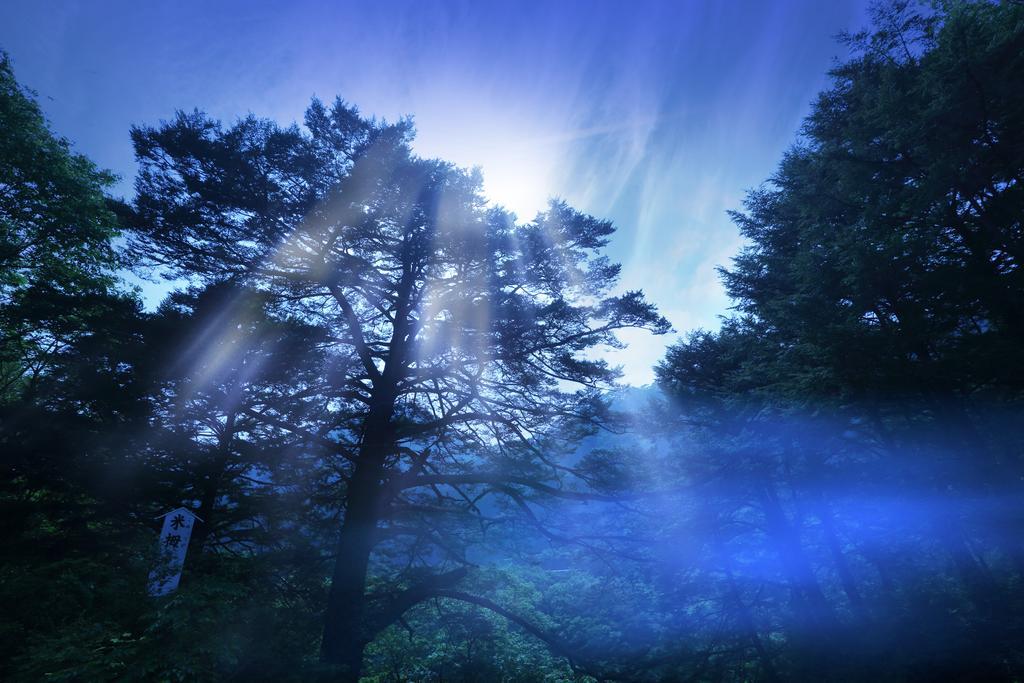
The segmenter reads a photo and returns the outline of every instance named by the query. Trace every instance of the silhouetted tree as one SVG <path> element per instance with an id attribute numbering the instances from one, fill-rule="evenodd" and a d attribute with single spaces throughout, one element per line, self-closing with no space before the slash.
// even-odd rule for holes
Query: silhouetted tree
<path id="1" fill-rule="evenodd" d="M 116 260 L 111 241 L 116 233 L 117 219 L 109 209 L 104 190 L 114 182 L 114 176 L 95 167 L 88 159 L 71 151 L 69 143 L 51 132 L 31 94 L 16 82 L 8 55 L 0 53 L 0 268 L 0 405 L 32 390 L 34 380 L 44 374 L 52 359 L 78 336 L 87 332 L 99 300 L 108 293 Z"/>
<path id="2" fill-rule="evenodd" d="M 324 625 L 322 659 L 347 680 L 359 677 L 365 645 L 412 606 L 456 585 L 468 564 L 457 537 L 432 520 L 457 512 L 474 513 L 481 496 L 496 495 L 524 501 L 537 495 L 583 497 L 572 488 L 574 468 L 559 463 L 560 455 L 603 420 L 604 403 L 599 392 L 616 378 L 616 370 L 586 354 L 599 345 L 618 346 L 615 331 L 632 326 L 664 332 L 668 325 L 637 292 L 609 295 L 620 269 L 599 255 L 613 227 L 557 203 L 528 223 L 518 223 L 504 210 L 484 206 L 478 177 L 441 162 L 417 158 L 409 151 L 410 126 L 369 122 L 339 101 L 329 108 L 315 101 L 306 114 L 306 131 L 248 118 L 226 129 L 198 113 L 180 115 L 162 126 L 132 131 L 141 168 L 136 205 L 141 247 L 152 260 L 176 274 L 207 281 L 233 278 L 264 291 L 279 311 L 322 329 L 324 358 L 318 384 L 280 387 L 280 396 L 316 396 L 322 409 L 298 418 L 278 412 L 270 401 L 246 414 L 325 446 L 324 465 L 336 473 L 336 505 L 342 513 Z M 397 554 L 405 558 L 401 564 L 383 558 Z"/>
<path id="3" fill-rule="evenodd" d="M 119 223 L 104 193 L 114 176 L 100 170 L 50 130 L 30 92 L 16 82 L 9 59 L 0 52 L 0 543 L 4 547 L 0 664 L 0 678 L 12 676 L 12 660 L 34 650 L 42 662 L 57 636 L 53 624 L 78 633 L 94 600 L 104 601 L 124 590 L 129 580 L 110 574 L 110 567 L 136 558 L 135 546 L 141 528 L 135 508 L 135 476 L 141 468 L 135 447 L 147 424 L 149 402 L 134 370 L 141 331 L 139 302 L 117 291 L 114 270 L 118 263 L 112 243 Z"/>
<path id="4" fill-rule="evenodd" d="M 873 31 L 848 37 L 855 56 L 833 70 L 833 86 L 820 96 L 805 124 L 801 141 L 786 157 L 767 185 L 748 194 L 745 212 L 732 215 L 750 243 L 721 274 L 739 312 L 719 333 L 697 333 L 671 349 L 659 369 L 659 383 L 684 411 L 681 417 L 710 441 L 692 467 L 703 474 L 705 496 L 721 514 L 707 542 L 725 548 L 736 579 L 761 591 L 765 566 L 778 566 L 793 611 L 784 658 L 800 676 L 1011 677 L 1020 671 L 1022 646 L 1019 616 L 1022 442 L 1006 422 L 1022 410 L 1020 302 L 1024 300 L 1019 262 L 1024 168 L 1021 109 L 1024 9 L 1008 3 L 952 3 L 933 13 L 917 13 L 904 3 L 876 7 Z M 835 630 L 845 624 L 886 632 L 905 647 L 900 661 L 868 674 L 837 666 L 836 655 L 852 646 L 869 662 L 882 643 Z M 743 567 L 745 554 L 760 546 L 774 561 Z M 779 616 L 778 607 L 754 608 L 762 624 Z M 754 524 L 748 534 L 733 534 L 737 524 Z"/>

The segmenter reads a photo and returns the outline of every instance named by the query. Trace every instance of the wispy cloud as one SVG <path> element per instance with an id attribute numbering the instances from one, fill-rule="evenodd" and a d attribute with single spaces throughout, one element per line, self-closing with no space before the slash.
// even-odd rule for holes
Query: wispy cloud
<path id="1" fill-rule="evenodd" d="M 551 2 L 389 1 L 374 3 L 325 3 L 303 0 L 287 4 L 177 3 L 42 3 L 16 0 L 0 4 L 0 44 L 12 53 L 20 78 L 39 91 L 54 125 L 94 159 L 130 179 L 134 173 L 128 126 L 169 117 L 175 109 L 199 107 L 227 120 L 250 112 L 284 121 L 299 119 L 311 95 L 344 97 L 367 113 L 390 118 L 413 114 L 419 131 L 417 152 L 483 168 L 488 195 L 528 219 L 551 196 L 562 197 L 580 209 L 612 220 L 620 228 L 611 245 L 612 256 L 624 264 L 623 287 L 643 288 L 679 330 L 714 326 L 727 305 L 713 268 L 728 261 L 740 241 L 724 210 L 738 207 L 744 190 L 764 181 L 793 137 L 834 56 L 842 52 L 831 36 L 863 25 L 866 0 L 759 2 L 702 2 L 696 0 Z M 632 350 L 615 355 L 632 383 L 646 383 L 666 340 L 631 334 Z"/>

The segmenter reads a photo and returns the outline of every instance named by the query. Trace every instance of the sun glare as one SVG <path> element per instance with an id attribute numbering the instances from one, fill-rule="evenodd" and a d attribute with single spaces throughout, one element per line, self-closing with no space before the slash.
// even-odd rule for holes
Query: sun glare
<path id="1" fill-rule="evenodd" d="M 422 156 L 444 158 L 466 168 L 478 167 L 482 170 L 485 195 L 490 202 L 514 212 L 520 220 L 529 220 L 545 207 L 549 198 L 558 194 L 560 190 L 553 181 L 557 178 L 559 160 L 563 153 L 557 136 L 545 134 L 537 124 L 511 118 L 504 112 L 485 110 L 461 112 L 455 117 L 450 111 L 432 111 L 416 118 L 417 136 L 413 145 Z"/>
<path id="2" fill-rule="evenodd" d="M 525 141 L 519 143 L 511 139 L 505 143 L 496 143 L 485 155 L 480 164 L 484 175 L 484 192 L 491 202 L 515 212 L 520 220 L 529 220 L 545 207 L 549 198 L 550 186 L 549 180 L 553 173 L 555 162 L 551 151 Z"/>

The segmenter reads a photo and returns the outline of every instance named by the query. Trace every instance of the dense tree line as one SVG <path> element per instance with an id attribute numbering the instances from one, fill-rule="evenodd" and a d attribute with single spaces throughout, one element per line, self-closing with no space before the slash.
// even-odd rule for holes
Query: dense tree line
<path id="1" fill-rule="evenodd" d="M 484 201 L 479 175 L 411 152 L 412 125 L 369 120 L 347 103 L 312 101 L 301 127 L 248 117 L 227 126 L 196 110 L 130 131 L 139 167 L 131 202 L 108 197 L 113 180 L 52 132 L 5 57 L 0 64 L 0 512 L 0 676 L 7 680 L 1018 680 L 1024 673 L 1024 317 L 1024 74 L 1024 7 L 1017 3 L 953 2 L 923 11 L 899 2 L 875 9 L 871 31 L 843 37 L 850 48 L 776 172 L 733 216 L 748 243 L 721 275 L 736 308 L 718 330 L 689 332 L 658 364 L 656 388 L 623 390 L 601 355 L 623 329 L 670 330 L 641 292 L 618 293 L 619 267 L 603 255 L 614 227 L 557 201 L 528 222 Z M 165 597 L 147 595 L 147 576 L 157 561 L 157 515 L 183 504 L 199 515 L 180 589 Z M 173 281 L 177 289 L 151 312 L 118 276 L 126 269 Z"/>
<path id="2" fill-rule="evenodd" d="M 1020 672 L 1022 444 L 1018 421 L 1022 405 L 1021 306 L 1024 301 L 1020 254 L 1024 210 L 1021 70 L 1024 58 L 1021 7 L 981 3 L 951 6 L 946 14 L 920 16 L 896 7 L 881 13 L 877 33 L 849 37 L 857 56 L 833 71 L 833 86 L 821 95 L 804 127 L 802 142 L 788 153 L 770 182 L 747 197 L 746 210 L 733 216 L 750 243 L 721 274 L 738 312 L 716 333 L 697 332 L 671 350 L 658 369 L 660 385 L 683 407 L 679 418 L 711 443 L 699 458 L 695 515 L 718 528 L 709 542 L 722 545 L 708 567 L 736 582 L 735 623 L 759 658 L 762 677 L 781 665 L 805 678 L 844 674 L 863 679 L 1005 679 Z M 769 634 L 781 625 L 801 647 L 774 656 Z M 764 570 L 778 589 L 766 589 Z"/>

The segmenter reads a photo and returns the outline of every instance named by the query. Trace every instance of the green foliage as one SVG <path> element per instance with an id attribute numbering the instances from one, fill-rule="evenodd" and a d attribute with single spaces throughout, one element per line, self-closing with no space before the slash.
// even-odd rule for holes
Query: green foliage
<path id="1" fill-rule="evenodd" d="M 94 313 L 86 297 L 105 293 L 111 282 L 111 268 L 117 263 L 110 240 L 116 235 L 117 219 L 110 209 L 104 191 L 116 178 L 96 168 L 88 159 L 71 151 L 69 142 L 52 134 L 31 94 L 16 82 L 9 58 L 0 52 L 0 401 L 9 401 L 27 388 L 27 384 L 44 370 L 51 356 L 95 323 Z"/>
<path id="2" fill-rule="evenodd" d="M 368 669 L 365 681 L 375 683 L 418 680 L 478 681 L 483 680 L 530 683 L 593 680 L 573 674 L 563 660 L 553 656 L 542 643 L 511 626 L 502 618 L 476 608 L 453 601 L 440 600 L 430 604 L 420 605 L 405 615 L 403 625 L 392 625 L 373 642 L 367 651 Z M 522 604 L 513 606 L 521 610 Z"/>
<path id="3" fill-rule="evenodd" d="M 1008 681 L 1024 667 L 1020 634 L 1021 516 L 1022 443 L 1004 421 L 1024 410 L 1021 241 L 1024 206 L 1024 79 L 1024 7 L 1016 3 L 953 3 L 920 14 L 904 2 L 875 7 L 875 30 L 848 37 L 854 57 L 833 69 L 833 86 L 820 96 L 804 126 L 802 141 L 786 155 L 774 176 L 733 216 L 749 243 L 721 274 L 739 312 L 716 333 L 697 332 L 671 349 L 658 369 L 659 383 L 677 407 L 666 414 L 692 456 L 686 467 L 693 500 L 677 518 L 677 533 L 694 535 L 714 587 L 735 586 L 714 599 L 727 608 L 745 655 L 720 663 L 734 673 L 753 658 L 760 660 L 759 676 L 966 680 L 970 675 Z M 901 643 L 900 652 L 877 661 L 889 640 Z M 868 661 L 862 669 L 838 664 L 837 659 Z M 773 593 L 764 576 L 791 589 Z"/>
<path id="4" fill-rule="evenodd" d="M 1 625 L 8 645 L 20 644 L 6 654 L 12 666 L 4 680 L 186 681 L 209 680 L 304 680 L 316 659 L 318 623 L 306 606 L 293 603 L 274 591 L 267 575 L 249 561 L 221 559 L 195 563 L 181 590 L 165 598 L 155 599 L 146 594 L 145 578 L 155 559 L 155 552 L 137 554 L 131 558 L 93 555 L 83 559 L 61 559 L 46 566 L 43 573 L 18 566 L 5 568 L 4 595 L 10 605 L 19 605 L 18 596 L 33 595 L 42 597 L 7 612 Z"/>
<path id="5" fill-rule="evenodd" d="M 412 154 L 410 125 L 369 121 L 339 99 L 330 108 L 314 100 L 302 129 L 248 117 L 227 127 L 196 111 L 132 133 L 140 166 L 134 219 L 136 247 L 151 261 L 211 287 L 243 284 L 263 295 L 268 326 L 300 321 L 310 329 L 307 340 L 294 339 L 259 354 L 259 362 L 289 369 L 266 383 L 246 356 L 236 330 L 245 328 L 244 302 L 225 298 L 197 323 L 205 343 L 225 350 L 197 360 L 171 392 L 188 396 L 190 441 L 219 465 L 201 475 L 208 484 L 201 511 L 252 509 L 236 502 L 254 476 L 254 460 L 231 455 L 239 451 L 261 455 L 259 478 L 271 497 L 295 481 L 267 458 L 269 442 L 312 461 L 304 490 L 323 507 L 292 510 L 288 524 L 298 519 L 319 529 L 340 521 L 336 539 L 317 537 L 322 549 L 336 543 L 324 628 L 324 658 L 341 679 L 357 679 L 365 646 L 407 610 L 457 583 L 468 567 L 465 548 L 478 537 L 476 499 L 497 498 L 528 519 L 535 498 L 586 495 L 586 473 L 557 462 L 607 418 L 602 391 L 612 387 L 619 371 L 586 353 L 598 346 L 618 346 L 617 332 L 631 327 L 667 332 L 668 324 L 638 291 L 612 294 L 620 269 L 601 253 L 614 227 L 556 201 L 527 224 L 484 202 L 480 174 Z"/>

